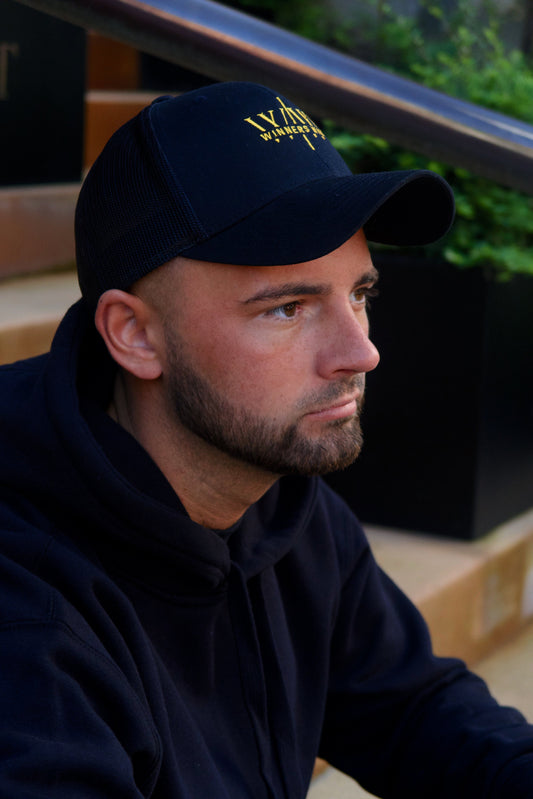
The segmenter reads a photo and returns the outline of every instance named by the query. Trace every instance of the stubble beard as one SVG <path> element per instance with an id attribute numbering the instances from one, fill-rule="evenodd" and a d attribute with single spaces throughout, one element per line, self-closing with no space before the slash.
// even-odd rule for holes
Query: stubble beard
<path id="1" fill-rule="evenodd" d="M 361 450 L 363 439 L 359 417 L 363 399 L 364 375 L 355 375 L 331 384 L 319 395 L 308 396 L 297 404 L 303 410 L 297 421 L 285 424 L 251 414 L 246 408 L 233 404 L 217 391 L 192 365 L 174 332 L 167 329 L 167 346 L 169 369 L 167 380 L 170 409 L 184 427 L 201 439 L 226 454 L 276 475 L 294 474 L 307 476 L 323 474 L 345 468 L 355 461 Z M 355 388 L 361 391 L 357 414 L 346 419 L 325 422 L 319 435 L 311 436 L 302 430 L 305 412 L 354 393 Z"/>

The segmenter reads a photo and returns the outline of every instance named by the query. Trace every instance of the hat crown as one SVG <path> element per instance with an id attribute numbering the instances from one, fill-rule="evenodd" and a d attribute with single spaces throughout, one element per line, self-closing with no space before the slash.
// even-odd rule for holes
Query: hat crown
<path id="1" fill-rule="evenodd" d="M 113 135 L 92 167 L 80 192 L 76 215 L 76 246 L 79 277 L 83 295 L 94 299 L 109 287 L 126 288 L 145 274 L 187 249 L 236 223 L 283 193 L 313 179 L 350 173 L 348 167 L 317 126 L 303 111 L 274 91 L 254 84 L 237 82 L 212 85 L 177 97 L 159 97 Z"/>
<path id="2" fill-rule="evenodd" d="M 148 114 L 153 133 L 177 183 L 185 192 L 207 234 L 212 235 L 244 218 L 286 192 L 313 180 L 351 174 L 346 164 L 315 123 L 300 109 L 280 95 L 264 87 L 246 83 L 229 83 L 214 85 L 166 102 L 156 103 L 149 107 Z"/>

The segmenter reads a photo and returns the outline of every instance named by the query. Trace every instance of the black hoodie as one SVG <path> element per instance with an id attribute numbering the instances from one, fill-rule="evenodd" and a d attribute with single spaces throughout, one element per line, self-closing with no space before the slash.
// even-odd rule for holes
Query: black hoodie
<path id="1" fill-rule="evenodd" d="M 51 354 L 0 368 L 0 799 L 134 799 L 304 799 L 315 759 L 319 754 L 381 797 L 528 799 L 533 795 L 533 730 L 516 711 L 498 707 L 483 684 L 458 661 L 433 657 L 426 628 L 415 608 L 376 566 L 360 526 L 345 505 L 320 479 L 282 478 L 231 530 L 219 533 L 194 524 L 147 453 L 103 412 L 113 368 L 79 303 L 69 311 L 54 340 Z"/>

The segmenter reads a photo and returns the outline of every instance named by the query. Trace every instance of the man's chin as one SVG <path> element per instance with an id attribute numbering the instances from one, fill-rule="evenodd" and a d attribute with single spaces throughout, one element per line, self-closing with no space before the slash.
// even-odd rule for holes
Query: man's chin
<path id="1" fill-rule="evenodd" d="M 343 449 L 328 452 L 327 448 L 299 453 L 299 457 L 294 457 L 291 462 L 286 463 L 286 467 L 279 473 L 306 476 L 320 476 L 345 469 L 354 463 L 361 451 L 363 442 L 361 434 L 357 433 L 356 440 L 352 441 L 352 445 Z"/>

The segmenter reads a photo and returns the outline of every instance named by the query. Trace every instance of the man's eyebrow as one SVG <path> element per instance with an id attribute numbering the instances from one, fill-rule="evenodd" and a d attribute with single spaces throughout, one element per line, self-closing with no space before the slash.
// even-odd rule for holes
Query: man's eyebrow
<path id="1" fill-rule="evenodd" d="M 379 273 L 377 269 L 372 266 L 367 272 L 360 276 L 354 285 L 354 289 L 359 286 L 364 286 L 368 284 L 374 284 L 378 282 L 379 277 Z"/>
<path id="2" fill-rule="evenodd" d="M 278 286 L 267 287 L 261 290 L 252 296 L 243 301 L 243 304 L 248 304 L 271 300 L 275 300 L 302 295 L 320 295 L 325 296 L 331 293 L 332 289 L 331 285 L 327 284 L 310 284 L 301 282 L 279 284 Z"/>
<path id="3" fill-rule="evenodd" d="M 277 286 L 273 286 L 262 289 L 252 296 L 243 301 L 244 305 L 260 302 L 283 299 L 291 297 L 306 295 L 309 296 L 327 296 L 332 293 L 333 289 L 332 284 L 322 284 L 298 282 L 281 284 Z M 378 273 L 376 269 L 372 268 L 358 278 L 353 287 L 354 288 L 368 284 L 374 284 L 378 278 Z"/>

